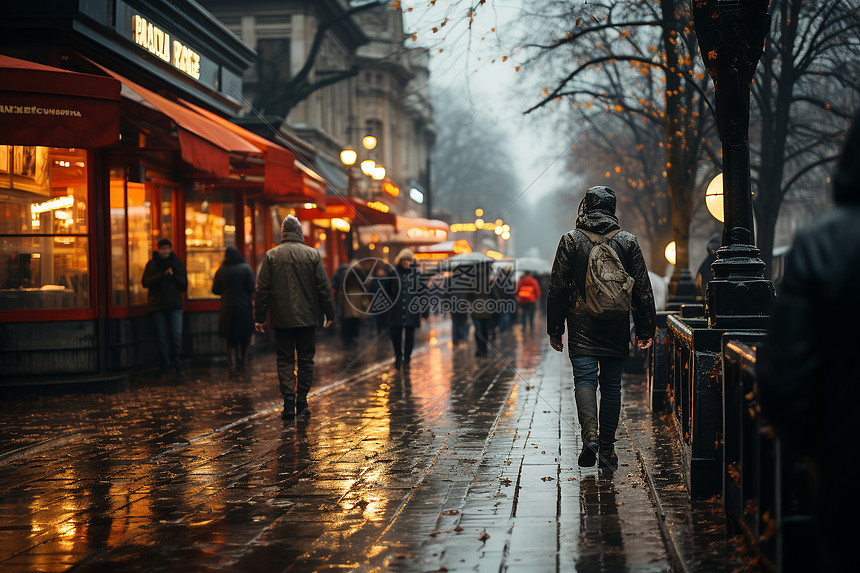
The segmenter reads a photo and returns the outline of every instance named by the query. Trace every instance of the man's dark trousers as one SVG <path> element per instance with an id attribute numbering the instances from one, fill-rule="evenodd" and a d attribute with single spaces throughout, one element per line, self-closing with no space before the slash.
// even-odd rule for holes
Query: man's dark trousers
<path id="1" fill-rule="evenodd" d="M 277 367 L 280 389 L 285 401 L 295 402 L 297 392 L 300 400 L 305 400 L 308 393 L 313 383 L 315 346 L 315 326 L 307 327 L 283 328 L 275 329 L 277 349 Z M 296 368 L 296 358 L 298 363 L 298 368 Z"/>
<path id="2" fill-rule="evenodd" d="M 182 309 L 159 309 L 150 312 L 155 327 L 157 347 L 161 370 L 165 374 L 171 364 L 178 369 L 180 368 L 179 357 L 181 346 L 183 315 Z"/>

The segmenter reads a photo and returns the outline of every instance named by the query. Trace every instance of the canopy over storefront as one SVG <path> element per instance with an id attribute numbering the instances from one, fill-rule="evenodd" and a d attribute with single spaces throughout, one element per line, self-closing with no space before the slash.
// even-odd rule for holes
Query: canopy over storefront
<path id="1" fill-rule="evenodd" d="M 263 175 L 264 196 L 271 199 L 312 202 L 322 206 L 326 205 L 325 195 L 327 180 L 300 162 L 294 152 L 266 139 L 192 103 L 180 100 L 185 106 L 242 138 L 262 150 L 265 157 L 265 165 Z"/>
<path id="2" fill-rule="evenodd" d="M 114 79 L 64 70 L 6 56 L 0 55 L 0 143 L 15 145 L 35 145 L 59 147 L 101 147 L 117 143 L 119 132 L 120 83 Z"/>
<path id="3" fill-rule="evenodd" d="M 230 177 L 230 153 L 262 155 L 263 151 L 243 138 L 191 109 L 157 94 L 100 65 L 94 64 L 122 83 L 122 94 L 125 98 L 158 111 L 176 124 L 182 159 L 190 165 L 224 179 Z"/>

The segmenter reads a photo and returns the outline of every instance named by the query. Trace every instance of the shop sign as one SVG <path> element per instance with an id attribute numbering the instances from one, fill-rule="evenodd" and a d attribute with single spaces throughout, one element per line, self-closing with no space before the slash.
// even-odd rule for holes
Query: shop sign
<path id="1" fill-rule="evenodd" d="M 389 213 L 390 207 L 384 203 L 379 201 L 367 201 L 367 206 L 375 210 L 379 211 L 383 213 Z"/>
<path id="2" fill-rule="evenodd" d="M 31 213 L 34 215 L 59 209 L 70 207 L 74 205 L 74 196 L 61 196 L 42 203 L 32 204 L 30 208 Z"/>
<path id="3" fill-rule="evenodd" d="M 170 35 L 139 15 L 134 14 L 132 18 L 132 25 L 133 39 L 135 43 L 174 67 L 193 78 L 200 80 L 200 55 L 177 40 L 171 41 Z"/>
<path id="4" fill-rule="evenodd" d="M 443 260 L 450 256 L 446 253 L 415 253 L 412 257 L 416 260 Z"/>
<path id="5" fill-rule="evenodd" d="M 447 232 L 441 229 L 432 229 L 424 227 L 411 227 L 406 232 L 407 237 L 414 239 L 422 238 L 431 239 L 435 239 L 443 241 L 447 238 Z"/>

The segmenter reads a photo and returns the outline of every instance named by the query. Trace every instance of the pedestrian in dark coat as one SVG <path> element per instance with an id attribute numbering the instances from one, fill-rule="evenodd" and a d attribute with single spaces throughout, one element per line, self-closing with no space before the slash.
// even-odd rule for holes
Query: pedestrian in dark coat
<path id="1" fill-rule="evenodd" d="M 177 373 L 181 373 L 181 366 L 179 360 L 181 350 L 183 294 L 187 289 L 187 275 L 185 266 L 172 249 L 172 244 L 169 239 L 163 238 L 158 241 L 158 249 L 145 267 L 141 284 L 148 289 L 148 298 L 147 311 L 154 323 L 161 374 L 166 374 L 171 365 Z"/>
<path id="2" fill-rule="evenodd" d="M 426 317 L 429 309 L 422 308 L 421 304 L 424 287 L 421 274 L 413 265 L 414 255 L 410 249 L 402 249 L 395 259 L 395 267 L 389 274 L 385 284 L 389 296 L 393 303 L 388 313 L 390 333 L 395 356 L 395 367 L 409 366 L 414 345 L 414 330 L 419 327 L 422 314 Z"/>
<path id="3" fill-rule="evenodd" d="M 505 266 L 499 273 L 495 281 L 496 288 L 500 298 L 500 308 L 498 314 L 498 324 L 499 332 L 503 333 L 512 328 L 517 312 L 517 289 L 514 281 L 513 272 L 510 266 Z"/>
<path id="4" fill-rule="evenodd" d="M 860 442 L 857 437 L 860 396 L 860 364 L 855 353 L 860 316 L 857 294 L 860 282 L 860 118 L 859 113 L 855 118 L 833 181 L 835 209 L 798 233 L 786 261 L 784 278 L 774 304 L 769 332 L 757 355 L 758 384 L 763 415 L 774 425 L 782 444 L 803 461 L 811 482 L 817 524 L 824 549 L 817 569 L 821 571 L 860 571 L 860 557 L 854 545 L 860 534 L 860 490 L 852 484 L 860 473 Z M 815 539 L 799 551 L 817 550 Z"/>
<path id="5" fill-rule="evenodd" d="M 563 349 L 562 337 L 567 323 L 569 353 L 573 368 L 576 400 L 584 446 L 579 458 L 579 464 L 584 467 L 593 466 L 598 456 L 604 467 L 617 467 L 614 444 L 621 404 L 621 378 L 624 361 L 629 353 L 629 317 L 603 321 L 590 315 L 585 302 L 585 283 L 588 260 L 593 244 L 582 231 L 604 236 L 614 231 L 620 231 L 607 241 L 620 259 L 627 273 L 633 278 L 632 309 L 638 346 L 643 349 L 650 346 L 656 331 L 656 314 L 653 295 L 645 261 L 635 236 L 622 230 L 615 215 L 616 201 L 615 191 L 607 187 L 599 186 L 588 189 L 580 207 L 575 229 L 562 237 L 557 248 L 547 295 L 547 330 L 551 346 L 560 353 Z M 599 426 L 596 392 L 599 383 L 601 393 Z"/>
<path id="6" fill-rule="evenodd" d="M 265 253 L 257 283 L 255 318 L 257 332 L 265 332 L 266 316 L 275 332 L 277 348 L 277 366 L 280 388 L 284 401 L 283 419 L 292 420 L 297 415 L 309 414 L 307 396 L 313 383 L 316 326 L 327 327 L 336 319 L 331 286 L 320 252 L 304 244 L 301 222 L 291 214 L 283 220 L 281 231 L 282 243 Z"/>
<path id="7" fill-rule="evenodd" d="M 226 249 L 224 261 L 215 274 L 212 287 L 213 294 L 222 296 L 219 315 L 219 333 L 226 341 L 228 370 L 232 376 L 238 371 L 244 371 L 248 347 L 254 330 L 253 302 L 252 297 L 255 291 L 255 284 L 253 271 L 235 247 L 231 246 Z"/>
<path id="8" fill-rule="evenodd" d="M 494 320 L 500 310 L 499 305 L 500 296 L 495 282 L 490 279 L 490 263 L 480 263 L 475 266 L 475 279 L 474 288 L 467 293 L 467 298 L 469 302 L 470 315 L 473 321 L 476 346 L 475 357 L 484 357 L 488 355 L 488 347 Z"/>

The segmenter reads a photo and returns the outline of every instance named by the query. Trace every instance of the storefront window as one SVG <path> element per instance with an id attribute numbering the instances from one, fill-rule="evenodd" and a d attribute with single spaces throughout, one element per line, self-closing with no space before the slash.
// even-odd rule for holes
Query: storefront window
<path id="1" fill-rule="evenodd" d="M 126 233 L 125 192 L 125 179 L 123 169 L 112 169 L 110 173 L 110 222 L 111 244 L 111 287 L 113 306 L 123 306 L 127 304 L 127 266 Z"/>
<path id="2" fill-rule="evenodd" d="M 185 224 L 187 268 L 188 274 L 188 299 L 218 298 L 210 292 L 213 278 L 224 257 L 225 247 L 235 245 L 236 221 L 235 198 L 233 192 L 226 190 L 205 191 L 196 189 L 189 191 L 186 195 Z"/>
<path id="3" fill-rule="evenodd" d="M 0 310 L 32 308 L 85 308 L 90 306 L 89 280 L 87 152 L 82 149 L 0 145 L 0 259 Z"/>
<path id="4" fill-rule="evenodd" d="M 160 194 L 161 210 L 160 229 L 159 238 L 169 238 L 173 236 L 173 188 L 161 185 Z"/>
<path id="5" fill-rule="evenodd" d="M 128 284 L 129 304 L 145 304 L 147 300 L 147 291 L 142 284 L 142 279 L 145 267 L 153 255 L 152 240 L 152 214 L 151 191 L 144 183 L 127 182 L 127 213 L 128 235 L 128 271 L 129 279 Z"/>

